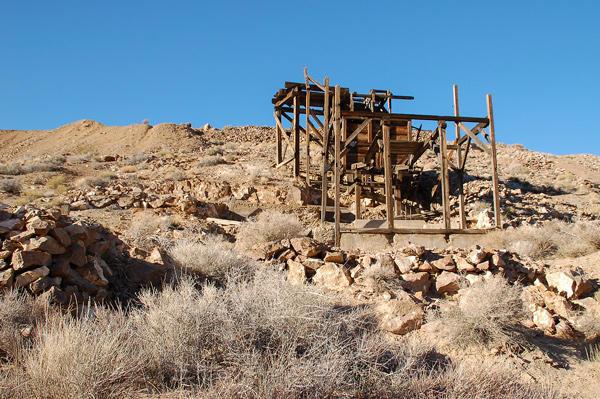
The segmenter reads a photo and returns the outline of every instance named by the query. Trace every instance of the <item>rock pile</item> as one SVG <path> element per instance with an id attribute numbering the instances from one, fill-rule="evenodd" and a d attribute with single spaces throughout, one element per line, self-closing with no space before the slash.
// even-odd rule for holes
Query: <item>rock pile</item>
<path id="1" fill-rule="evenodd" d="M 444 297 L 459 294 L 461 289 L 479 280 L 500 273 L 511 283 L 518 283 L 524 286 L 523 300 L 531 315 L 531 319 L 526 322 L 531 327 L 537 327 L 550 334 L 561 333 L 557 326 L 562 323 L 563 330 L 571 328 L 577 329 L 589 321 L 582 317 L 582 309 L 589 311 L 586 317 L 597 312 L 600 316 L 600 306 L 594 298 L 581 298 L 595 289 L 592 283 L 582 272 L 577 270 L 549 273 L 543 263 L 529 259 L 521 259 L 517 254 L 502 250 L 493 250 L 476 246 L 466 249 L 451 247 L 444 249 L 428 249 L 414 243 L 394 251 L 376 253 L 346 252 L 332 249 L 311 238 L 305 237 L 289 240 L 257 244 L 251 250 L 256 259 L 274 262 L 287 270 L 289 282 L 296 284 L 312 283 L 335 289 L 346 289 L 353 293 L 357 299 L 376 302 L 380 313 L 382 326 L 393 333 L 404 334 L 420 327 L 423 322 L 425 308 L 431 301 L 431 297 Z"/>
<path id="2" fill-rule="evenodd" d="M 13 212 L 0 209 L 0 289 L 21 288 L 37 295 L 45 292 L 55 301 L 64 305 L 75 300 L 79 303 L 90 300 L 102 301 L 110 297 L 109 282 L 114 273 L 102 257 L 111 245 L 110 237 L 105 233 L 103 228 L 88 225 L 80 220 L 74 220 L 61 214 L 59 210 L 42 210 L 31 208 L 19 207 Z"/>

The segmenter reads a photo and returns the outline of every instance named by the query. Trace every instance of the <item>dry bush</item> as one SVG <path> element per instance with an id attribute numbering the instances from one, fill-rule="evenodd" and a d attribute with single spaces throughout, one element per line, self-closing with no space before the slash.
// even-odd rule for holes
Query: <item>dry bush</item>
<path id="1" fill-rule="evenodd" d="M 247 280 L 254 275 L 257 265 L 253 260 L 244 255 L 237 252 L 221 239 L 215 236 L 208 236 L 203 243 L 191 240 L 178 240 L 169 250 L 170 257 L 175 261 L 180 270 L 185 273 L 193 275 L 202 279 L 207 279 L 222 285 L 232 281 Z"/>
<path id="2" fill-rule="evenodd" d="M 529 256 L 535 258 L 553 258 L 576 257 L 587 255 L 600 249 L 600 222 L 583 222 L 570 223 L 559 221 L 552 221 L 539 226 L 533 226 L 527 225 L 514 229 L 494 232 L 486 235 L 486 241 L 489 246 L 504 248 L 515 252 L 523 256 Z"/>
<path id="3" fill-rule="evenodd" d="M 0 164 L 0 174 L 5 175 L 18 175 L 23 174 L 21 167 L 19 163 L 14 161 L 6 164 Z"/>
<path id="4" fill-rule="evenodd" d="M 441 304 L 440 308 L 430 312 L 427 319 L 431 321 L 439 320 L 444 335 L 451 344 L 459 347 L 476 346 L 496 347 L 517 344 L 522 340 L 522 335 L 519 330 L 519 321 L 523 316 L 523 306 L 520 286 L 509 284 L 503 276 L 497 275 L 473 283 L 470 287 L 462 289 L 457 304 L 448 300 Z"/>
<path id="5" fill-rule="evenodd" d="M 34 298 L 26 293 L 13 290 L 4 292 L 0 298 L 0 357 L 6 359 L 14 361 L 20 361 L 24 352 L 31 344 L 31 340 L 35 335 L 37 328 L 41 325 L 45 323 L 49 315 L 50 309 L 48 301 L 41 297 Z"/>
<path id="6" fill-rule="evenodd" d="M 81 164 L 89 162 L 93 156 L 89 153 L 85 153 L 83 154 L 79 154 L 71 155 L 66 158 L 67 162 L 71 164 Z"/>
<path id="7" fill-rule="evenodd" d="M 37 199 L 45 196 L 45 193 L 40 190 L 36 189 L 28 189 L 30 190 L 23 191 L 20 193 L 21 197 L 25 198 L 27 201 L 31 202 Z"/>
<path id="8" fill-rule="evenodd" d="M 388 267 L 385 267 L 378 263 L 379 264 L 372 265 L 364 270 L 361 277 L 367 286 L 372 288 L 375 293 L 382 293 L 388 291 L 392 291 L 401 288 L 401 284 L 400 280 L 393 269 Z"/>
<path id="9" fill-rule="evenodd" d="M 143 163 L 147 161 L 151 158 L 151 155 L 143 152 L 139 152 L 139 153 L 133 155 L 129 157 L 124 160 L 125 165 L 137 165 Z"/>
<path id="10" fill-rule="evenodd" d="M 590 361 L 594 366 L 599 373 L 600 371 L 600 345 L 596 344 L 593 344 L 586 348 L 586 353 L 588 361 Z"/>
<path id="11" fill-rule="evenodd" d="M 221 156 L 217 155 L 210 155 L 202 158 L 198 161 L 196 165 L 197 167 L 201 167 L 212 166 L 225 163 L 225 159 Z"/>
<path id="12" fill-rule="evenodd" d="M 25 174 L 38 172 L 55 171 L 59 170 L 62 164 L 66 163 L 66 158 L 62 156 L 52 156 L 42 160 L 37 160 L 26 163 L 20 166 L 21 173 Z"/>
<path id="13" fill-rule="evenodd" d="M 4 179 L 0 179 L 0 191 L 11 194 L 19 194 L 22 188 L 21 181 L 17 178 L 8 178 Z"/>
<path id="14" fill-rule="evenodd" d="M 77 180 L 75 184 L 79 188 L 85 188 L 104 187 L 109 186 L 111 178 L 106 176 L 98 176 L 86 176 Z"/>
<path id="15" fill-rule="evenodd" d="M 95 308 L 92 316 L 75 319 L 67 315 L 55 323 L 49 323 L 41 334 L 36 347 L 31 350 L 25 362 L 25 369 L 29 380 L 25 391 L 30 397 L 49 398 L 117 398 L 124 397 L 125 393 L 138 391 L 144 384 L 144 375 L 145 361 L 139 349 L 140 342 L 134 334 L 128 320 L 122 312 Z"/>
<path id="16" fill-rule="evenodd" d="M 301 235 L 303 231 L 303 227 L 296 216 L 292 214 L 286 214 L 279 211 L 271 210 L 266 210 L 259 214 L 256 218 L 241 225 L 237 237 L 237 246 L 242 249 L 250 249 L 254 244 L 293 238 Z"/>
<path id="17" fill-rule="evenodd" d="M 150 251 L 157 246 L 162 246 L 162 240 L 159 234 L 161 230 L 167 230 L 170 225 L 168 216 L 162 218 L 157 216 L 150 212 L 140 212 L 133 217 L 129 227 L 124 233 L 130 245 L 140 248 L 146 251 Z"/>

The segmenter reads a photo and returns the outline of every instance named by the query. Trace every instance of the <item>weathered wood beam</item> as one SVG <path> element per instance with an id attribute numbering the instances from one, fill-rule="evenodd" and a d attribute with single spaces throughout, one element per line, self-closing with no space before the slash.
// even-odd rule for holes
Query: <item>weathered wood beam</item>
<path id="1" fill-rule="evenodd" d="M 384 170 L 385 187 L 386 205 L 386 217 L 389 229 L 394 229 L 394 210 L 393 195 L 392 172 L 392 168 L 390 148 L 391 147 L 390 140 L 390 126 L 384 124 L 383 128 Z"/>
<path id="2" fill-rule="evenodd" d="M 495 228 L 483 229 L 445 229 L 431 228 L 427 229 L 409 228 L 396 228 L 392 229 L 386 228 L 345 228 L 341 229 L 341 233 L 370 234 L 423 234 L 438 235 L 461 234 L 486 234 L 496 229 Z"/>
<path id="3" fill-rule="evenodd" d="M 474 133 L 467 127 L 461 122 L 458 122 L 458 124 L 463 131 L 483 150 L 490 155 L 492 155 L 490 148 L 478 138 L 476 134 Z"/>
<path id="4" fill-rule="evenodd" d="M 343 147 L 347 147 L 352 141 L 356 139 L 356 138 L 372 120 L 372 118 L 368 118 L 364 120 L 362 124 L 357 127 L 353 132 L 346 140 Z"/>
<path id="5" fill-rule="evenodd" d="M 330 109 L 329 78 L 325 77 L 324 84 L 325 100 L 323 110 L 324 120 L 322 129 L 323 143 L 322 165 L 321 186 L 321 223 L 324 224 L 326 219 L 327 206 L 328 190 L 327 166 L 329 162 L 329 115 Z M 313 113 L 313 109 L 308 111 Z"/>
<path id="6" fill-rule="evenodd" d="M 446 116 L 411 114 L 403 114 L 383 113 L 383 112 L 374 114 L 368 111 L 342 111 L 342 117 L 357 118 L 370 118 L 386 120 L 427 120 L 438 121 L 440 120 L 454 122 L 483 122 L 487 125 L 490 120 L 486 117 L 466 117 Z"/>
<path id="7" fill-rule="evenodd" d="M 492 163 L 493 198 L 494 202 L 495 223 L 497 227 L 501 227 L 501 212 L 500 205 L 499 182 L 498 173 L 497 156 L 495 138 L 494 119 L 493 115 L 492 98 L 491 94 L 487 94 L 486 99 L 487 101 L 488 117 L 490 121 L 489 127 L 490 133 L 490 139 Z"/>
<path id="8" fill-rule="evenodd" d="M 335 246 L 339 248 L 340 240 L 340 219 L 341 215 L 340 210 L 340 185 L 341 181 L 340 176 L 342 158 L 341 160 L 341 122 L 341 100 L 340 85 L 335 85 L 334 110 L 334 136 L 335 158 L 335 168 L 334 173 L 335 183 L 335 198 L 334 205 L 335 209 L 334 213 L 335 219 Z"/>
<path id="9" fill-rule="evenodd" d="M 459 201 L 459 210 L 460 226 L 462 229 L 466 228 L 465 198 L 464 193 L 464 173 L 462 167 L 455 171 L 457 172 L 459 191 L 458 199 Z M 454 112 L 457 117 L 459 116 L 459 106 L 458 89 L 457 85 L 453 85 Z M 462 161 L 462 146 L 457 144 L 456 150 L 457 158 L 457 165 L 461 166 L 463 162 Z M 461 137 L 460 127 L 455 122 L 455 143 L 458 143 Z"/>
<path id="10" fill-rule="evenodd" d="M 440 121 L 438 125 L 440 134 L 441 158 L 441 168 L 440 172 L 442 189 L 442 201 L 443 211 L 444 227 L 449 230 L 450 226 L 450 206 L 449 183 L 449 169 L 447 149 L 447 142 L 445 122 Z"/>

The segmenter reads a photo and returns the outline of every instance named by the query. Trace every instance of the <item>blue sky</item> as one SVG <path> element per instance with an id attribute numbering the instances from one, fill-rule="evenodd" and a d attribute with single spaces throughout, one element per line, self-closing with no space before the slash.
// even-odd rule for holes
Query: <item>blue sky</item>
<path id="1" fill-rule="evenodd" d="M 270 99 L 285 81 L 303 81 L 302 67 L 308 67 L 309 74 L 320 81 L 328 75 L 332 82 L 362 93 L 372 88 L 389 89 L 395 94 L 416 96 L 413 102 L 395 100 L 394 112 L 452 115 L 452 84 L 459 85 L 461 115 L 486 116 L 485 94 L 492 93 L 498 142 L 525 144 L 526 148 L 558 154 L 589 153 L 600 155 L 598 133 L 600 42 L 600 1 L 351 1 L 218 1 L 2 1 L 0 7 L 0 129 L 50 129 L 85 118 L 109 125 L 128 125 L 148 119 L 152 125 L 163 122 L 222 125 L 274 125 Z"/>

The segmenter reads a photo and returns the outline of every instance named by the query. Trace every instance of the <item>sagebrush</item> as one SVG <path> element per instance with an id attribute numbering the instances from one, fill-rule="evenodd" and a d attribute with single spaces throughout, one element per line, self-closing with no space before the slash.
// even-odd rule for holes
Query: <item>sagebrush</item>
<path id="1" fill-rule="evenodd" d="M 261 212 L 258 216 L 251 220 L 242 224 L 237 235 L 237 245 L 243 249 L 250 249 L 254 244 L 293 238 L 301 235 L 303 231 L 303 227 L 295 215 L 283 213 L 279 211 L 269 210 Z"/>

